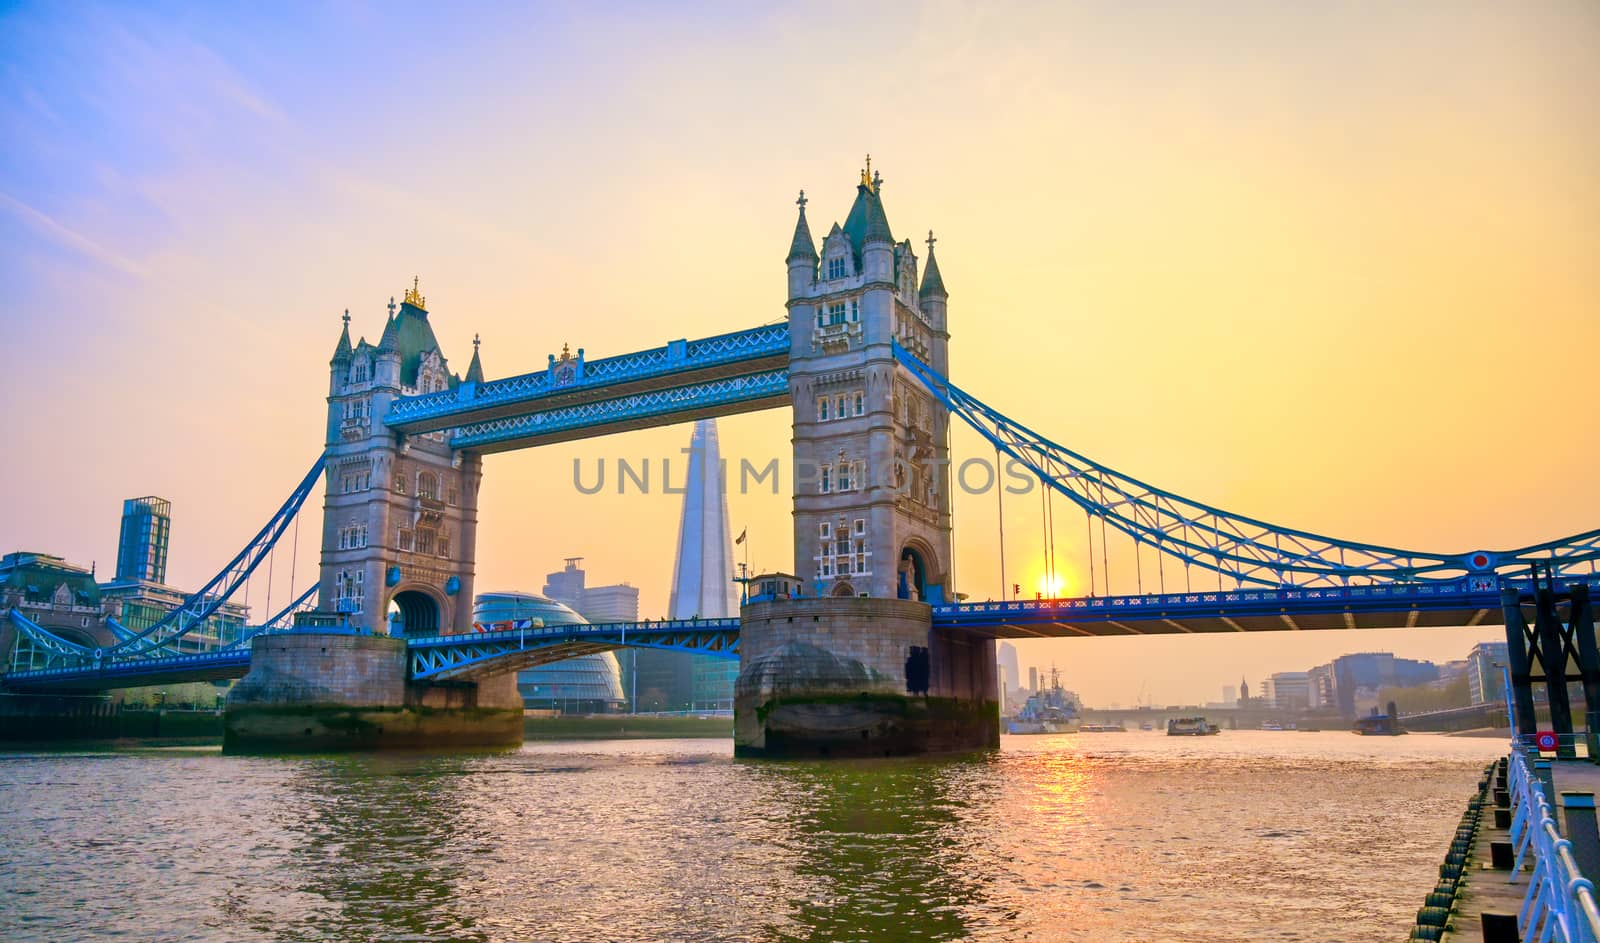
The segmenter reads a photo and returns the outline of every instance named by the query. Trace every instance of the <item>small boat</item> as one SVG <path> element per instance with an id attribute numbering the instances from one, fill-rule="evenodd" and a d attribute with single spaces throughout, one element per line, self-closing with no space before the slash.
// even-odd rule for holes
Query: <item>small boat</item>
<path id="1" fill-rule="evenodd" d="M 1203 736 L 1220 734 L 1220 727 L 1210 723 L 1202 716 L 1169 719 L 1167 726 L 1167 736 Z"/>
<path id="2" fill-rule="evenodd" d="M 1352 731 L 1358 735 L 1369 736 L 1397 736 L 1408 732 L 1399 724 L 1398 719 L 1388 714 L 1374 714 L 1361 718 L 1354 723 Z"/>
<path id="3" fill-rule="evenodd" d="M 1126 727 L 1120 723 L 1113 724 L 1084 724 L 1079 727 L 1079 732 L 1093 733 L 1126 732 Z"/>
<path id="4" fill-rule="evenodd" d="M 1353 725 L 1352 732 L 1365 736 L 1398 736 L 1407 732 L 1399 722 L 1395 701 L 1389 701 L 1387 713 L 1379 713 L 1375 706 L 1370 715 L 1357 719 Z"/>
<path id="5" fill-rule="evenodd" d="M 1264 722 L 1260 725 L 1260 729 L 1264 731 L 1281 731 L 1285 729 L 1283 725 L 1273 722 Z"/>
<path id="6" fill-rule="evenodd" d="M 1140 722 L 1140 731 L 1154 731 L 1154 726 L 1150 721 Z"/>

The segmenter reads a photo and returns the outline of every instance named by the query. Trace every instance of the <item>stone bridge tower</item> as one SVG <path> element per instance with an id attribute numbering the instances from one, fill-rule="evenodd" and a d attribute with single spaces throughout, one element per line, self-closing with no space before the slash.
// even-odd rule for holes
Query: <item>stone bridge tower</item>
<path id="1" fill-rule="evenodd" d="M 464 382 L 483 382 L 477 347 L 465 379 L 451 374 L 428 319 L 425 300 L 414 283 L 397 310 L 391 298 L 388 321 L 378 344 L 350 343 L 348 314 L 331 363 L 326 442 L 328 456 L 320 589 L 321 608 L 349 613 L 352 623 L 384 633 L 389 603 L 395 603 L 406 635 L 463 633 L 471 629 L 478 494 L 481 480 L 481 456 L 449 448 L 450 430 L 411 436 L 391 432 L 382 421 L 395 398 L 454 389 Z"/>
<path id="2" fill-rule="evenodd" d="M 953 601 L 948 414 L 893 356 L 896 342 L 944 375 L 948 370 L 947 296 L 928 235 L 928 260 L 919 282 L 918 259 L 909 241 L 895 241 L 881 199 L 882 178 L 872 173 L 869 161 L 844 224 L 831 226 L 818 253 L 806 217 L 804 192 L 787 259 L 793 428 L 796 571 L 805 588 L 797 597 L 756 600 L 741 610 L 741 668 L 735 691 L 735 750 L 741 756 L 883 755 L 987 748 L 998 746 L 998 684 L 994 640 L 934 627 L 930 605 Z"/>
<path id="3" fill-rule="evenodd" d="M 806 218 L 804 193 L 787 261 L 795 472 L 794 519 L 797 575 L 808 581 L 815 596 L 862 596 L 930 602 L 953 601 L 948 414 L 893 357 L 892 344 L 896 342 L 947 376 L 947 296 L 933 254 L 933 236 L 929 232 L 927 266 L 919 282 L 918 259 L 909 240 L 895 241 L 881 199 L 882 177 L 871 173 L 869 158 L 844 225 L 834 224 L 817 252 Z"/>

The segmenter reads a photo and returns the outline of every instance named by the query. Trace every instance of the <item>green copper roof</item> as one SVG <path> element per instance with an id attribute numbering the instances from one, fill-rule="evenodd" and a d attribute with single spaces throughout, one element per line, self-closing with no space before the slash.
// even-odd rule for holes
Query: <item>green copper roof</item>
<path id="1" fill-rule="evenodd" d="M 401 383 L 406 386 L 415 386 L 417 379 L 421 355 L 428 350 L 438 350 L 439 346 L 427 317 L 427 312 L 409 303 L 403 303 L 393 322 L 396 337 L 394 349 L 402 356 Z"/>
<path id="2" fill-rule="evenodd" d="M 484 377 L 477 345 L 475 343 L 474 352 L 465 377 L 466 382 L 480 383 L 484 382 Z"/>
<path id="3" fill-rule="evenodd" d="M 894 241 L 879 194 L 873 189 L 864 183 L 858 185 L 856 199 L 844 223 L 843 230 L 850 239 L 857 256 L 865 246 L 874 242 L 893 244 Z"/>
<path id="4" fill-rule="evenodd" d="M 932 246 L 930 244 L 927 262 L 918 294 L 920 298 L 925 298 L 931 295 L 948 296 L 941 277 Z"/>

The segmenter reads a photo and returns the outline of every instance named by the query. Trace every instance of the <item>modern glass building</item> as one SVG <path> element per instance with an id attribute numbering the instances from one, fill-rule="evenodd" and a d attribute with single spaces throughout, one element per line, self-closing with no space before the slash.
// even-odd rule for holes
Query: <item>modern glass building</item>
<path id="1" fill-rule="evenodd" d="M 581 656 L 519 672 L 517 685 L 526 709 L 554 709 L 572 713 L 602 713 L 618 711 L 624 706 L 624 698 L 618 662 L 613 652 Z M 564 604 L 540 595 L 516 592 L 497 592 L 477 595 L 474 608 L 474 623 L 493 623 L 517 620 L 538 620 L 544 625 L 587 624 L 587 620 Z"/>
<path id="2" fill-rule="evenodd" d="M 148 496 L 124 500 L 115 578 L 119 581 L 136 580 L 164 584 L 170 535 L 171 502 L 163 498 Z"/>

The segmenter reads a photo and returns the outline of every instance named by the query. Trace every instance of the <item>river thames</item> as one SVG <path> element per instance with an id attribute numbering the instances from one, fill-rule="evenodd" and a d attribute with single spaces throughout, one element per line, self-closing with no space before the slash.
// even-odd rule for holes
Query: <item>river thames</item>
<path id="1" fill-rule="evenodd" d="M 594 741 L 532 744 L 504 754 L 234 758 L 200 747 L 101 753 L 0 754 L 0 938 L 9 941 L 352 941 L 881 940 L 1088 941 L 1395 940 L 1408 930 L 1478 776 L 1504 742 L 1428 735 L 1365 739 L 1346 733 L 1228 731 L 1210 739 L 1132 732 L 1005 738 L 1000 753 L 972 758 L 792 763 L 734 761 L 729 740 Z"/>

